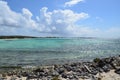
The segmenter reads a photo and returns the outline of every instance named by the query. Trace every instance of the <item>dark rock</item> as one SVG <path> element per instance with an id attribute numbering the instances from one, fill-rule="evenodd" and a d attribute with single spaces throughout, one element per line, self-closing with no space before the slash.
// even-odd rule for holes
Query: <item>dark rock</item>
<path id="1" fill-rule="evenodd" d="M 54 69 L 55 71 L 58 67 L 59 69 L 59 65 L 54 65 Z"/>
<path id="2" fill-rule="evenodd" d="M 80 68 L 77 68 L 75 72 L 77 73 L 77 72 L 81 73 L 82 72 Z"/>
<path id="3" fill-rule="evenodd" d="M 29 73 L 25 72 L 24 71 L 21 75 L 24 77 L 30 76 L 29 75 Z"/>
<path id="4" fill-rule="evenodd" d="M 34 70 L 34 72 L 44 72 L 44 70 L 39 68 L 39 69 Z"/>
<path id="5" fill-rule="evenodd" d="M 78 66 L 77 65 L 77 63 L 73 63 L 69 66 L 74 67 Z"/>
<path id="6" fill-rule="evenodd" d="M 93 62 L 94 63 L 91 63 L 90 67 L 95 68 L 97 67 L 97 64 Z"/>
<path id="7" fill-rule="evenodd" d="M 38 76 L 34 75 L 28 75 L 27 78 L 28 80 L 32 79 L 39 78 Z"/>
<path id="8" fill-rule="evenodd" d="M 120 74 L 120 68 L 118 69 L 117 70 L 116 68 L 115 73 Z"/>
<path id="9" fill-rule="evenodd" d="M 19 78 L 23 77 L 21 75 L 17 75 L 18 79 Z"/>
<path id="10" fill-rule="evenodd" d="M 98 67 L 97 66 L 96 70 L 101 73 L 105 71 L 102 69 L 103 68 Z"/>
<path id="11" fill-rule="evenodd" d="M 50 74 L 52 74 L 52 76 L 58 76 L 60 74 L 56 71 L 54 71 Z"/>
<path id="12" fill-rule="evenodd" d="M 114 70 L 115 68 L 116 70 L 116 66 L 114 62 L 111 62 L 110 64 Z"/>
<path id="13" fill-rule="evenodd" d="M 101 59 L 98 63 L 98 67 L 102 68 L 105 64 L 106 63 L 102 60 Z"/>
<path id="14" fill-rule="evenodd" d="M 100 62 L 100 58 L 95 58 L 93 61 L 93 62 L 98 63 Z"/>
<path id="15" fill-rule="evenodd" d="M 81 68 L 81 72 L 87 72 L 87 69 L 86 71 L 85 67 L 82 66 Z"/>
<path id="16" fill-rule="evenodd" d="M 101 68 L 104 66 L 105 66 L 106 62 L 104 59 L 95 58 L 93 61 L 94 62 L 98 65 L 96 66 Z"/>
<path id="17" fill-rule="evenodd" d="M 67 78 L 71 80 L 72 79 L 74 79 L 74 76 L 72 72 L 68 73 L 63 73 L 62 76 L 63 78 Z"/>
<path id="18" fill-rule="evenodd" d="M 112 58 L 107 58 L 103 59 L 105 63 L 109 64 L 113 61 Z"/>
<path id="19" fill-rule="evenodd" d="M 111 64 L 112 65 L 114 69 L 118 69 L 120 66 L 120 57 L 116 57 L 112 58 L 114 59 Z"/>
<path id="20" fill-rule="evenodd" d="M 95 76 L 91 75 L 91 80 L 97 80 L 97 78 Z"/>
<path id="21" fill-rule="evenodd" d="M 104 65 L 102 69 L 105 71 L 103 72 L 109 72 L 110 70 L 108 66 L 106 64 L 105 67 Z"/>
<path id="22" fill-rule="evenodd" d="M 73 67 L 71 71 L 76 72 L 77 72 L 77 68 L 75 67 Z"/>
<path id="23" fill-rule="evenodd" d="M 93 70 L 92 69 L 91 74 L 95 75 L 99 72 L 97 70 Z"/>
<path id="24" fill-rule="evenodd" d="M 38 75 L 40 76 L 44 76 L 44 72 L 39 72 Z"/>
<path id="25" fill-rule="evenodd" d="M 106 65 L 108 68 L 109 69 L 113 69 L 113 68 L 110 64 L 106 64 Z"/>
<path id="26" fill-rule="evenodd" d="M 64 73 L 65 71 L 65 69 L 61 67 L 60 69 L 59 67 L 57 72 L 60 74 Z"/>
<path id="27" fill-rule="evenodd" d="M 68 77 L 66 78 L 73 79 L 74 79 L 74 76 L 71 74 L 70 74 L 66 76 Z"/>
<path id="28" fill-rule="evenodd" d="M 68 65 L 64 65 L 64 67 L 67 71 L 71 71 L 72 69 L 72 67 Z"/>
<path id="29" fill-rule="evenodd" d="M 79 80 L 79 76 L 75 75 L 74 74 L 74 79 L 77 80 Z"/>
<path id="30" fill-rule="evenodd" d="M 67 78 L 67 74 L 66 73 L 62 73 L 62 77 L 65 78 Z"/>
<path id="31" fill-rule="evenodd" d="M 88 76 L 88 72 L 83 72 L 82 71 L 81 76 Z"/>

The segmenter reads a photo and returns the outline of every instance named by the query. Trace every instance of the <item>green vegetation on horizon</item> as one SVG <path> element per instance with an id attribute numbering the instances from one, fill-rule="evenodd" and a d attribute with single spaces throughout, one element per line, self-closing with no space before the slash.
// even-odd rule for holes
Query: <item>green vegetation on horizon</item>
<path id="1" fill-rule="evenodd" d="M 26 38 L 36 38 L 38 37 L 28 36 L 0 36 L 0 39 L 10 39 L 17 38 L 21 39 Z"/>
<path id="2" fill-rule="evenodd" d="M 31 38 L 96 38 L 94 37 L 63 37 L 51 36 L 42 37 L 32 36 L 27 36 L 15 35 L 6 36 L 8 35 L 4 36 L 0 36 L 0 39 L 13 39 L 18 38 L 18 39 Z"/>

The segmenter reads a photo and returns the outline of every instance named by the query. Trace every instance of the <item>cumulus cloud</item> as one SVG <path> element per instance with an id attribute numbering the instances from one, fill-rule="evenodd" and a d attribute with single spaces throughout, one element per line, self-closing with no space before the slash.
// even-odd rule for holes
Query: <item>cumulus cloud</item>
<path id="1" fill-rule="evenodd" d="M 40 10 L 40 15 L 41 16 L 37 17 L 37 19 L 43 30 L 43 31 L 53 33 L 51 34 L 56 34 L 60 35 L 58 34 L 62 35 L 73 34 L 74 28 L 77 28 L 75 24 L 77 21 L 88 18 L 89 16 L 88 14 L 84 13 L 75 13 L 71 10 L 53 10 L 52 12 L 48 12 L 47 9 L 47 7 L 45 7 Z"/>
<path id="2" fill-rule="evenodd" d="M 93 29 L 88 26 L 88 27 L 82 25 L 78 25 L 77 22 L 84 20 L 90 17 L 89 14 L 83 12 L 79 13 L 77 13 L 71 10 L 67 9 L 61 10 L 63 9 L 61 9 L 50 11 L 49 12 L 47 7 L 44 7 L 42 9 L 41 7 L 39 16 L 36 16 L 36 20 L 32 19 L 32 16 L 34 16 L 28 9 L 24 8 L 23 8 L 21 13 L 18 13 L 10 9 L 10 8 L 5 1 L 0 1 L 0 35 L 24 35 L 41 36 L 54 36 L 71 37 L 81 37 L 79 36 L 86 37 L 90 37 L 88 36 L 97 37 L 105 37 L 109 35 L 111 35 L 113 37 L 120 37 L 119 35 L 120 33 L 120 28 L 112 28 L 102 31 L 103 30 L 93 28 Z"/>
<path id="3" fill-rule="evenodd" d="M 0 11 L 0 25 L 2 25 L 8 27 L 25 27 L 23 26 L 30 27 L 35 27 L 36 25 L 35 21 L 31 19 L 32 15 L 32 13 L 27 9 L 23 8 L 22 13 L 17 13 L 11 10 L 7 4 L 7 2 L 1 1 L 0 2 L 0 7 L 1 5 L 0 9 L 1 13 Z"/>
<path id="4" fill-rule="evenodd" d="M 22 13 L 19 13 L 12 11 L 5 1 L 0 1 L 0 7 L 1 5 L 0 9 L 1 13 L 0 11 L 0 24 L 1 30 L 0 28 L 1 33 L 0 31 L 1 34 L 6 33 L 10 33 L 10 31 L 15 34 L 16 32 L 18 35 L 18 32 L 23 33 L 23 32 L 27 33 L 32 30 L 37 31 L 39 33 L 43 33 L 49 35 L 47 34 L 62 36 L 66 36 L 78 34 L 79 33 L 76 33 L 77 28 L 75 24 L 77 21 L 88 18 L 90 16 L 86 13 L 82 13 L 84 12 L 78 13 L 76 13 L 71 10 L 68 9 L 64 10 L 58 9 L 60 10 L 54 10 L 50 12 L 48 12 L 48 8 L 46 7 L 42 7 L 44 8 L 40 9 L 40 16 L 37 16 L 36 19 L 38 20 L 33 20 L 32 17 L 33 15 L 28 9 L 24 8 L 22 9 Z M 78 30 L 77 32 L 79 32 Z M 6 32 L 3 32 L 4 31 Z"/>
<path id="5" fill-rule="evenodd" d="M 33 15 L 32 14 L 28 9 L 24 8 L 22 10 L 23 14 L 27 19 L 31 19 L 31 18 Z"/>
<path id="6" fill-rule="evenodd" d="M 32 15 L 32 13 L 27 9 L 23 8 L 22 13 L 17 13 L 11 10 L 9 6 L 8 7 L 7 2 L 3 1 L 0 1 L 0 7 L 1 5 L 0 9 L 1 13 L 0 11 L 0 27 L 2 31 L 4 30 L 5 32 L 4 33 L 8 31 L 4 29 L 6 29 L 7 29 L 12 32 L 13 32 L 13 27 L 14 29 L 17 28 L 31 28 L 31 29 L 37 26 L 37 23 L 33 20 L 31 19 Z"/>
<path id="7" fill-rule="evenodd" d="M 70 0 L 70 1 L 65 3 L 65 7 L 70 7 L 79 3 L 85 1 L 83 0 Z"/>

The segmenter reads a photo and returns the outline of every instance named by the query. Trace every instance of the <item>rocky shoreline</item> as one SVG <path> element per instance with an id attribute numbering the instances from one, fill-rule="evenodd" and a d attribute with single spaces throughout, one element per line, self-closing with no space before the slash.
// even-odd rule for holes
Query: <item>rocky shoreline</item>
<path id="1" fill-rule="evenodd" d="M 6 71 L 8 70 L 1 72 L 0 73 L 0 80 L 107 80 L 105 79 L 112 80 L 120 80 L 120 55 L 118 56 L 117 56 L 106 58 L 99 59 L 99 58 L 94 59 L 92 62 L 81 62 L 66 64 L 61 65 L 45 66 L 29 68 L 20 68 L 20 67 L 16 69 L 17 68 L 10 70 L 12 71 Z M 9 69 L 7 68 L 2 68 L 5 69 Z M 114 79 L 111 79 L 112 78 Z"/>

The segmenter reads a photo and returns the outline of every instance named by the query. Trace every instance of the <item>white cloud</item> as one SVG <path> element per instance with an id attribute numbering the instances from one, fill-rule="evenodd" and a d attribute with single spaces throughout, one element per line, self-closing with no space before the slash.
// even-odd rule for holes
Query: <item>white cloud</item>
<path id="1" fill-rule="evenodd" d="M 15 28 L 21 28 L 19 27 L 24 28 L 31 28 L 31 29 L 37 26 L 37 23 L 33 20 L 31 19 L 32 15 L 32 13 L 27 9 L 23 8 L 22 13 L 17 13 L 11 10 L 7 4 L 8 3 L 4 1 L 0 1 L 0 12 L 1 10 L 0 15 L 0 28 L 7 29 L 8 29 L 10 33 L 10 30 L 11 30 L 12 33 L 14 31 L 12 30 L 11 29 Z M 7 30 L 3 30 L 6 32 L 7 32 Z"/>
<path id="2" fill-rule="evenodd" d="M 77 28 L 75 24 L 76 22 L 82 19 L 85 19 L 89 17 L 90 16 L 86 13 L 81 12 L 83 13 L 75 13 L 71 10 L 53 10 L 52 12 L 48 12 L 46 7 L 45 7 L 41 9 L 40 12 L 40 17 L 37 17 L 37 19 L 43 30 L 43 32 L 46 32 L 54 34 L 67 36 L 70 34 L 74 34 L 74 32 L 72 28 Z"/>
<path id="3" fill-rule="evenodd" d="M 23 14 L 27 19 L 31 19 L 31 18 L 33 15 L 32 14 L 28 9 L 24 8 L 22 10 Z"/>
<path id="4" fill-rule="evenodd" d="M 70 7 L 79 3 L 85 1 L 83 0 L 70 0 L 70 1 L 65 3 L 65 7 Z"/>
<path id="5" fill-rule="evenodd" d="M 78 22 L 85 19 L 89 18 L 89 16 L 88 14 L 83 12 L 79 13 L 75 13 L 74 11 L 68 9 L 62 10 L 62 9 L 50 11 L 49 12 L 47 7 L 40 8 L 40 15 L 38 16 L 36 16 L 36 20 L 33 20 L 32 18 L 33 14 L 28 10 L 29 9 L 23 8 L 21 13 L 18 13 L 14 11 L 12 11 L 5 1 L 0 1 L 0 35 L 25 35 L 42 36 L 60 36 L 64 37 L 68 36 L 69 37 L 80 37 L 78 36 L 86 37 L 90 36 L 95 37 L 120 37 L 119 35 L 120 33 L 120 28 L 111 28 L 103 31 L 103 30 L 91 28 L 88 25 L 88 27 L 80 25 L 77 25 L 77 21 Z"/>
<path id="6" fill-rule="evenodd" d="M 70 35 L 75 34 L 77 33 L 74 33 L 75 28 L 77 28 L 75 24 L 78 21 L 82 19 L 85 19 L 89 17 L 90 16 L 86 13 L 76 13 L 71 10 L 67 9 L 68 10 L 54 10 L 50 12 L 47 11 L 48 8 L 46 7 L 42 7 L 44 8 L 40 9 L 40 16 L 37 16 L 37 21 L 33 20 L 32 17 L 33 15 L 28 9 L 24 8 L 22 9 L 22 13 L 17 13 L 11 10 L 7 4 L 7 3 L 8 2 L 0 1 L 0 7 L 1 5 L 0 9 L 1 13 L 0 11 L 0 24 L 1 30 L 0 28 L 1 33 L 0 31 L 1 34 L 6 33 L 12 33 L 10 34 L 15 33 L 13 34 L 17 33 L 18 35 L 18 32 L 23 33 L 25 32 L 25 35 L 27 31 L 28 32 L 32 30 L 37 31 L 39 33 L 43 33 L 48 35 L 49 34 L 63 36 L 70 36 L 68 35 L 72 34 Z M 4 31 L 6 32 L 3 32 Z"/>

